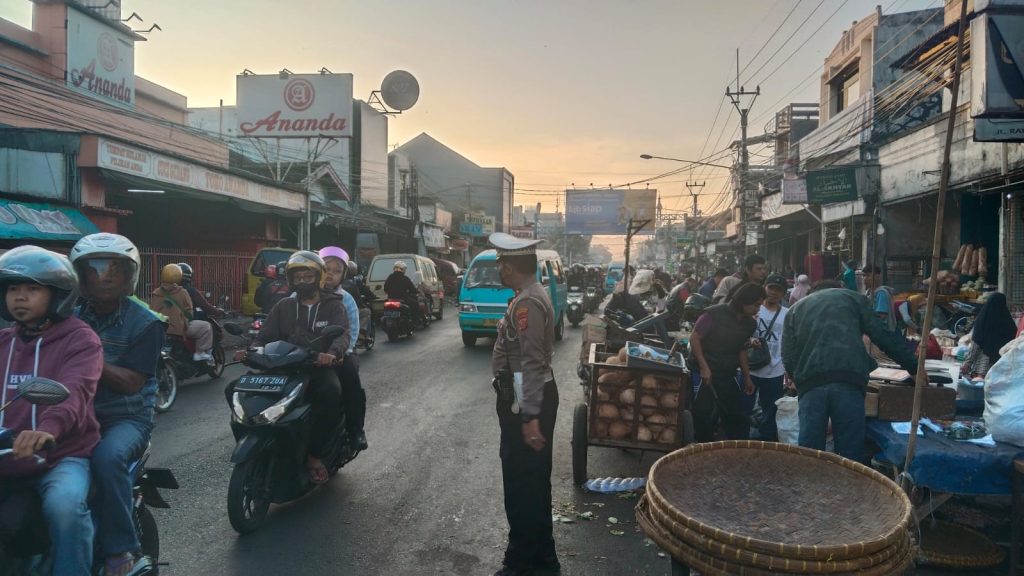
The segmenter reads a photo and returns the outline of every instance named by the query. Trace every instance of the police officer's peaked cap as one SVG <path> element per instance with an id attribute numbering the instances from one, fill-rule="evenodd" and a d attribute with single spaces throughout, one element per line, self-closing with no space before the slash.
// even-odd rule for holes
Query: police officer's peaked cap
<path id="1" fill-rule="evenodd" d="M 506 256 L 524 256 L 535 255 L 537 247 L 544 239 L 530 240 L 515 237 L 506 233 L 497 232 L 490 235 L 488 240 L 490 244 L 496 248 L 498 258 Z"/>

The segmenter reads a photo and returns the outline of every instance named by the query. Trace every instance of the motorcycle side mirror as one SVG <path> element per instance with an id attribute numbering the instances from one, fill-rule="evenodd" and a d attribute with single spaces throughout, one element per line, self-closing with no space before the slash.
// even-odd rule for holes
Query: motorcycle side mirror
<path id="1" fill-rule="evenodd" d="M 70 391 L 61 383 L 50 379 L 39 377 L 35 377 L 24 381 L 18 386 L 18 397 L 23 398 L 32 404 L 48 406 L 58 404 L 66 400 L 70 395 Z"/>
<path id="2" fill-rule="evenodd" d="M 230 334 L 235 336 L 239 336 L 243 334 L 243 328 L 236 323 L 228 322 L 223 325 L 224 330 Z"/>

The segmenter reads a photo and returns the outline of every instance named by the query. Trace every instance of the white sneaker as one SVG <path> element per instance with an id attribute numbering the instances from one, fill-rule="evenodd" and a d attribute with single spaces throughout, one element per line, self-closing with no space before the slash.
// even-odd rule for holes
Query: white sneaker
<path id="1" fill-rule="evenodd" d="M 198 352 L 193 354 L 193 360 L 198 362 L 199 361 L 209 361 L 213 360 L 213 356 L 209 352 L 199 353 Z"/>

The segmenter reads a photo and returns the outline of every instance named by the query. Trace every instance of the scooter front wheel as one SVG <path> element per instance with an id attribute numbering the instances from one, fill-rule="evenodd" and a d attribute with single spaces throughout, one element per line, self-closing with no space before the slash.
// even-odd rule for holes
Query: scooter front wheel
<path id="1" fill-rule="evenodd" d="M 228 514 L 231 525 L 240 534 L 249 534 L 260 528 L 265 521 L 269 508 L 270 502 L 262 494 L 264 480 L 263 475 L 264 468 L 261 458 L 255 458 L 235 465 L 229 482 L 228 497 Z"/>
<path id="2" fill-rule="evenodd" d="M 158 386 L 156 393 L 156 400 L 155 409 L 157 413 L 163 413 L 169 411 L 176 399 L 178 388 L 178 377 L 172 365 L 168 361 L 160 360 L 158 366 L 157 374 Z"/>

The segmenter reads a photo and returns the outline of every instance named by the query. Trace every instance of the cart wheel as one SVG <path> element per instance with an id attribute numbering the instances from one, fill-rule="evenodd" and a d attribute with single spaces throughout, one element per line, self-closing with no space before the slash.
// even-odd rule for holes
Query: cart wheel
<path id="1" fill-rule="evenodd" d="M 573 478 L 575 486 L 581 486 L 587 480 L 588 434 L 588 409 L 587 405 L 583 403 L 578 403 L 575 408 L 573 417 L 572 450 L 572 458 Z"/>
<path id="2" fill-rule="evenodd" d="M 680 416 L 680 425 L 682 429 L 682 446 L 687 446 L 693 444 L 695 441 L 695 437 L 694 422 L 692 412 L 689 410 L 683 410 Z"/>

